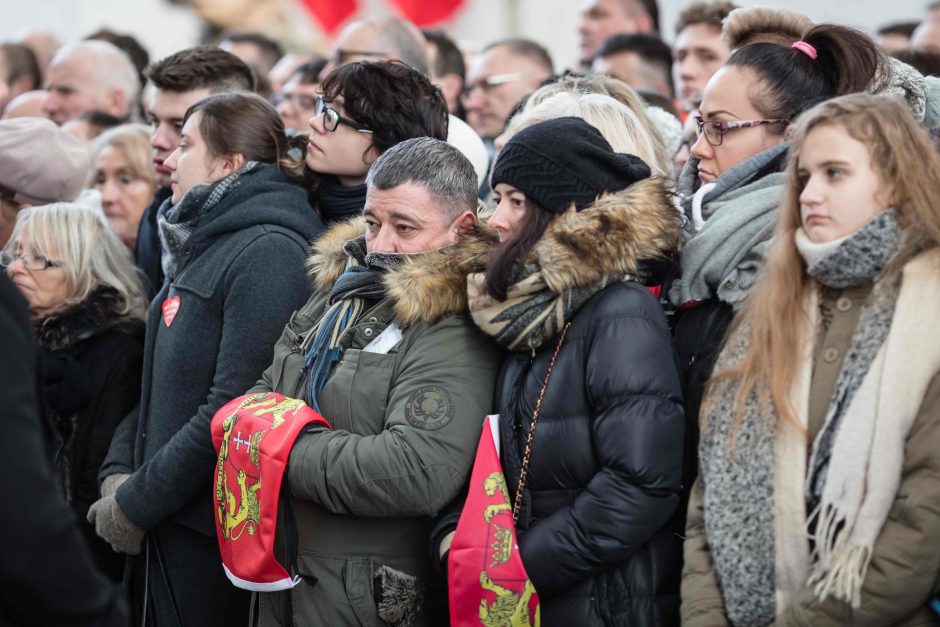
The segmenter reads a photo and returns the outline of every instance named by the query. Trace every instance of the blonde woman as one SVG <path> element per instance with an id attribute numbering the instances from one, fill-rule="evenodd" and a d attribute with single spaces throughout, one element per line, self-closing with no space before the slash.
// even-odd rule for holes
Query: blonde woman
<path id="1" fill-rule="evenodd" d="M 792 140 L 781 206 L 763 279 L 754 287 L 732 326 L 703 400 L 699 474 L 689 508 L 682 595 L 684 625 L 859 625 L 936 624 L 937 618 L 925 607 L 940 574 L 940 482 L 940 340 L 934 324 L 940 305 L 940 193 L 936 182 L 940 164 L 927 135 L 903 103 L 866 95 L 851 95 L 827 101 L 802 115 Z"/>
<path id="2" fill-rule="evenodd" d="M 671 160 L 663 159 L 656 135 L 634 110 L 610 96 L 598 93 L 576 93 L 561 91 L 544 99 L 512 120 L 507 131 L 509 137 L 526 128 L 545 121 L 562 117 L 579 117 L 598 129 L 615 151 L 638 156 L 651 167 L 654 174 L 666 177 L 672 170 Z"/>
<path id="3" fill-rule="evenodd" d="M 101 197 L 101 206 L 109 222 L 124 244 L 131 250 L 135 250 L 139 224 L 144 213 L 153 196 L 157 186 L 156 174 L 151 161 L 150 131 L 147 126 L 136 124 L 125 124 L 109 130 L 98 137 L 92 145 L 93 166 L 89 186 L 99 190 Z"/>
<path id="4" fill-rule="evenodd" d="M 52 419 L 61 440 L 56 460 L 59 478 L 67 499 L 82 521 L 83 530 L 99 566 L 116 581 L 121 578 L 123 559 L 95 535 L 93 528 L 84 521 L 89 505 L 98 498 L 97 474 L 118 424 L 139 401 L 145 304 L 141 285 L 130 255 L 99 211 L 82 205 L 59 203 L 20 210 L 11 239 L 0 256 L 7 273 L 26 299 L 34 320 L 43 363 L 43 388 L 46 412 Z"/>

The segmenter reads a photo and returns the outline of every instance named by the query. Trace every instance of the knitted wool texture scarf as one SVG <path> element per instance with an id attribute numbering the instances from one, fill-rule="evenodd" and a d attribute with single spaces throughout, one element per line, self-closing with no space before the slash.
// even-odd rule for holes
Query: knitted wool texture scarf
<path id="1" fill-rule="evenodd" d="M 794 594 L 809 582 L 821 599 L 830 595 L 856 606 L 873 544 L 887 516 L 894 496 L 866 490 L 862 478 L 873 473 L 900 473 L 900 468 L 883 468 L 873 441 L 876 412 L 869 412 L 862 425 L 853 421 L 852 429 L 840 429 L 845 413 L 888 336 L 899 291 L 899 281 L 876 281 L 900 246 L 901 235 L 894 210 L 886 210 L 825 254 L 813 255 L 805 235 L 797 235 L 798 247 L 814 260 L 806 271 L 821 284 L 838 290 L 875 280 L 874 288 L 865 302 L 834 389 L 823 428 L 816 439 L 802 490 L 792 477 L 803 477 L 807 453 L 793 427 L 779 423 L 773 409 L 753 396 L 748 399 L 734 445 L 732 437 L 737 388 L 734 382 L 724 382 L 711 391 L 705 405 L 705 425 L 698 449 L 705 488 L 705 524 L 730 623 L 737 625 L 767 625 L 775 620 L 778 602 L 786 603 L 787 596 L 776 597 L 780 590 Z M 716 367 L 716 373 L 740 362 L 748 350 L 749 331 L 746 324 L 730 337 Z M 809 381 L 794 381 L 794 407 L 804 402 L 809 388 Z M 808 558 L 807 511 L 815 528 L 811 566 Z M 817 301 L 813 297 L 809 312 L 814 315 Z M 781 563 L 787 572 L 776 572 Z"/>
<path id="2" fill-rule="evenodd" d="M 585 287 L 568 289 L 557 295 L 546 284 L 540 268 L 537 264 L 527 263 L 520 270 L 516 280 L 507 291 L 507 299 L 498 301 L 485 290 L 485 273 L 468 274 L 468 302 L 471 315 L 477 326 L 500 345 L 510 350 L 537 350 L 541 345 L 555 337 L 585 302 L 607 285 L 609 281 L 601 281 Z"/>
<path id="3" fill-rule="evenodd" d="M 196 228 L 219 204 L 223 198 L 242 183 L 245 179 L 263 165 L 259 162 L 249 161 L 239 170 L 216 182 L 195 186 L 187 192 L 177 205 L 171 205 L 172 198 L 166 200 L 160 208 L 157 215 L 158 231 L 162 246 L 161 262 L 165 276 L 171 281 L 176 278 L 179 262 L 184 255 L 186 244 Z"/>

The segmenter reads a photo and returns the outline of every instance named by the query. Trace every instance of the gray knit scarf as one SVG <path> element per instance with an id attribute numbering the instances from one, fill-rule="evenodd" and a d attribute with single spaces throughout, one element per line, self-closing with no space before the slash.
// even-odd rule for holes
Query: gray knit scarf
<path id="1" fill-rule="evenodd" d="M 213 211 L 227 194 L 239 186 L 245 178 L 263 165 L 255 161 L 249 161 L 239 170 L 216 182 L 195 186 L 187 192 L 177 205 L 171 205 L 171 199 L 167 199 L 160 208 L 157 215 L 158 231 L 162 246 L 162 254 L 161 261 L 164 273 L 168 280 L 173 281 L 176 277 L 179 263 L 184 254 L 186 244 L 194 231 Z"/>
<path id="2" fill-rule="evenodd" d="M 690 159 L 680 177 L 679 184 L 682 209 L 688 221 L 685 230 L 685 240 L 680 253 L 681 275 L 670 287 L 669 300 L 675 306 L 716 298 L 736 308 L 741 304 L 756 281 L 763 264 L 772 232 L 785 174 L 774 169 L 775 162 L 782 164 L 787 148 L 785 143 L 761 152 L 724 173 L 713 185 L 696 189 L 698 159 Z"/>
<path id="3" fill-rule="evenodd" d="M 485 273 L 477 273 L 468 275 L 468 304 L 473 320 L 482 331 L 493 338 L 500 345 L 511 350 L 537 350 L 541 345 L 554 338 L 587 300 L 606 286 L 609 281 L 601 281 L 586 287 L 566 290 L 561 294 L 553 293 L 545 283 L 540 267 L 533 263 L 528 263 L 520 269 L 517 278 L 507 291 L 507 299 L 498 301 L 485 290 Z"/>
<path id="4" fill-rule="evenodd" d="M 767 416 L 767 404 L 758 401 L 756 394 L 747 400 L 735 443 L 731 442 L 737 390 L 735 382 L 725 381 L 710 391 L 699 448 L 701 471 L 705 487 L 704 505 L 706 530 L 730 623 L 737 626 L 769 625 L 776 619 L 774 493 L 776 416 Z M 807 272 L 823 285 L 839 289 L 875 280 L 875 285 L 863 308 L 835 387 L 823 429 L 817 437 L 807 476 L 807 511 L 811 511 L 822 493 L 834 440 L 838 435 L 841 419 L 888 334 L 899 290 L 898 282 L 876 280 L 900 246 L 900 231 L 893 209 L 882 212 L 828 254 L 811 265 Z M 716 367 L 716 373 L 741 362 L 748 349 L 749 331 L 744 324 L 729 340 Z"/>

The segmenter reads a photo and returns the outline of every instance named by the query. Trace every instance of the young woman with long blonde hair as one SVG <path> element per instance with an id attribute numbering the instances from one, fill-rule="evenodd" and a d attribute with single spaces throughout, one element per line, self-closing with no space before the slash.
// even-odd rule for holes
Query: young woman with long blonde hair
<path id="1" fill-rule="evenodd" d="M 736 317 L 705 393 L 701 412 L 700 471 L 689 506 L 683 589 L 683 623 L 693 625 L 750 625 L 933 624 L 938 619 L 925 607 L 940 573 L 940 380 L 940 336 L 933 327 L 940 307 L 940 160 L 907 106 L 892 100 L 859 94 L 829 100 L 801 116 L 791 143 L 784 195 L 765 272 Z"/>

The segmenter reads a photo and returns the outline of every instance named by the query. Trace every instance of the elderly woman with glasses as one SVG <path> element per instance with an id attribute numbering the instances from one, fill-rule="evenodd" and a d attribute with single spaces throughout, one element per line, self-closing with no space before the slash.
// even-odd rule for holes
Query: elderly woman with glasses
<path id="1" fill-rule="evenodd" d="M 97 475 L 118 424 L 139 401 L 146 300 L 130 254 L 99 210 L 77 204 L 59 203 L 24 209 L 18 214 L 12 237 L 0 255 L 0 262 L 25 299 L 32 314 L 43 363 L 43 392 L 46 414 L 51 418 L 59 438 L 55 460 L 59 480 L 66 499 L 82 521 L 82 529 L 99 567 L 117 581 L 123 573 L 123 558 L 95 535 L 93 527 L 83 521 L 90 505 L 98 498 Z"/>
<path id="2" fill-rule="evenodd" d="M 360 215 L 365 202 L 366 187 L 364 181 L 371 164 L 389 148 L 407 139 L 426 136 L 446 140 L 448 124 L 448 111 L 442 94 L 426 77 L 402 62 L 380 61 L 376 62 L 356 62 L 335 69 L 321 83 L 322 95 L 317 101 L 314 115 L 309 121 L 311 129 L 306 158 L 306 165 L 321 176 L 313 192 L 312 201 L 326 224 Z"/>

